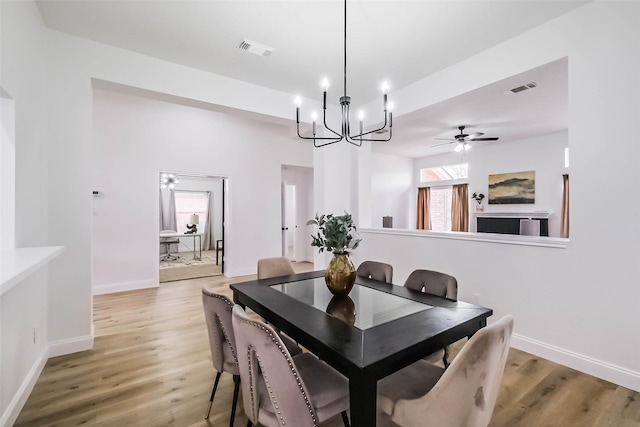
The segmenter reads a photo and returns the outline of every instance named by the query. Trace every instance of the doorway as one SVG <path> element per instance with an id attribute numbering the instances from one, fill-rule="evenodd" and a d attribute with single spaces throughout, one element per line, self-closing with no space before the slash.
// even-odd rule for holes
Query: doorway
<path id="1" fill-rule="evenodd" d="M 214 176 L 164 172 L 160 172 L 160 181 L 165 181 L 165 185 L 161 186 L 159 200 L 159 217 L 160 232 L 159 245 L 159 281 L 164 282 L 222 275 L 224 271 L 225 202 L 226 194 L 226 178 Z"/>
<path id="2" fill-rule="evenodd" d="M 306 225 L 307 221 L 313 218 L 313 169 L 309 167 L 283 165 L 281 169 L 281 239 L 282 255 L 295 262 L 313 262 L 313 253 L 310 241 L 311 227 Z"/>

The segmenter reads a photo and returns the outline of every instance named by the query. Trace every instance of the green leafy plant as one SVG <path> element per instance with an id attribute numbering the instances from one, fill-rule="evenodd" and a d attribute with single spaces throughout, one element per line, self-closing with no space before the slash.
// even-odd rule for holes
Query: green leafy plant
<path id="1" fill-rule="evenodd" d="M 338 216 L 331 214 L 318 216 L 317 212 L 314 219 L 308 221 L 307 225 L 314 224 L 318 226 L 317 236 L 311 235 L 312 239 L 311 246 L 318 247 L 321 254 L 325 249 L 335 254 L 348 254 L 349 251 L 356 249 L 361 240 L 357 233 L 357 229 L 353 222 L 352 216 L 345 211 L 345 215 Z"/>
<path id="2" fill-rule="evenodd" d="M 481 193 L 476 193 L 474 192 L 471 197 L 480 205 L 485 197 L 485 195 Z"/>

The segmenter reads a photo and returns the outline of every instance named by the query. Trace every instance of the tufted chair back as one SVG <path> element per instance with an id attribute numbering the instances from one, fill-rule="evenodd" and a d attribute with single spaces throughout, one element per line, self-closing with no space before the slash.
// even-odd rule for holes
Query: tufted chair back
<path id="1" fill-rule="evenodd" d="M 236 331 L 236 339 L 238 351 L 242 390 L 245 413 L 253 424 L 271 425 L 269 419 L 285 426 L 311 427 L 319 424 L 315 411 L 310 401 L 308 392 L 291 355 L 277 333 L 267 324 L 249 318 L 241 307 L 237 306 L 233 308 L 233 325 Z"/>

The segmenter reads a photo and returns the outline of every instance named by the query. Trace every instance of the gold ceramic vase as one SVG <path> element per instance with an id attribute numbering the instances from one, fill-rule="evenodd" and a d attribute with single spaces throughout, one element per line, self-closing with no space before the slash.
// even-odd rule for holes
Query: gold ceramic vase
<path id="1" fill-rule="evenodd" d="M 333 295 L 340 296 L 345 296 L 349 294 L 355 283 L 356 274 L 354 265 L 350 260 L 347 253 L 336 253 L 331 260 L 325 272 L 325 281 L 328 288 Z"/>

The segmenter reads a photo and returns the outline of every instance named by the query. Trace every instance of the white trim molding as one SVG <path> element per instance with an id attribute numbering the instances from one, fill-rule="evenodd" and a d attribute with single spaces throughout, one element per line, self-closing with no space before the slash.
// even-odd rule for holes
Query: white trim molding
<path id="1" fill-rule="evenodd" d="M 557 363 L 630 389 L 635 391 L 640 392 L 640 372 L 630 370 L 598 360 L 558 347 L 520 335 L 514 333 L 511 343 L 512 347 L 552 361 Z"/>
<path id="2" fill-rule="evenodd" d="M 36 383 L 48 360 L 48 348 L 44 348 L 40 355 L 36 359 L 9 403 L 0 417 L 0 426 L 13 426 L 32 391 Z"/>
<path id="3" fill-rule="evenodd" d="M 48 347 L 45 347 L 36 359 L 9 403 L 0 417 L 0 426 L 10 426 L 14 424 L 32 391 L 49 358 L 92 349 L 94 342 L 94 337 L 91 335 L 50 343 Z"/>
<path id="4" fill-rule="evenodd" d="M 86 335 L 49 343 L 48 354 L 50 358 L 93 349 L 94 341 L 93 335 Z"/>
<path id="5" fill-rule="evenodd" d="M 149 280 L 143 280 L 115 283 L 100 285 L 92 285 L 92 295 L 100 295 L 120 292 L 159 287 L 159 284 L 157 280 L 147 279 Z"/>

